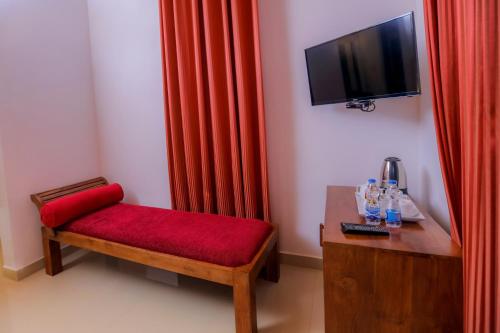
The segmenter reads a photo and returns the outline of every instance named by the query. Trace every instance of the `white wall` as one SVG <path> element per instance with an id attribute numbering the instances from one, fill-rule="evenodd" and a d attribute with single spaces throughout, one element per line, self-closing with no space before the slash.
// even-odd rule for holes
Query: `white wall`
<path id="1" fill-rule="evenodd" d="M 374 113 L 370 114 L 347 110 L 341 105 L 311 107 L 304 55 L 305 48 L 416 9 L 418 21 L 423 19 L 418 12 L 420 0 L 387 0 L 374 3 L 364 0 L 345 2 L 325 0 L 260 0 L 261 32 L 269 155 L 271 202 L 273 220 L 281 225 L 281 248 L 286 252 L 320 256 L 318 241 L 318 224 L 323 221 L 326 184 L 354 185 L 363 182 L 370 176 L 378 176 L 383 158 L 392 155 L 401 156 L 407 168 L 410 192 L 446 223 L 446 206 L 443 210 L 442 186 L 436 152 L 432 115 L 424 105 L 429 102 L 427 76 L 422 75 L 423 97 L 380 100 Z M 88 0 L 94 75 L 101 147 L 101 157 L 104 174 L 124 184 L 130 201 L 162 207 L 168 206 L 169 196 L 163 117 L 163 106 L 157 1 Z M 417 23 L 421 57 L 424 61 L 421 70 L 425 72 L 425 38 L 422 21 Z"/>
<path id="2" fill-rule="evenodd" d="M 91 47 L 92 53 L 94 83 L 99 129 L 100 152 L 103 174 L 111 180 L 119 182 L 124 186 L 127 202 L 160 207 L 170 207 L 170 195 L 167 164 L 163 103 L 163 90 L 158 7 L 158 0 L 130 0 L 126 1 L 114 0 L 88 0 Z"/>
<path id="3" fill-rule="evenodd" d="M 402 156 L 408 172 L 410 192 L 429 208 L 432 214 L 446 226 L 449 222 L 437 155 L 428 80 L 421 0 L 348 1 L 312 0 L 260 0 L 262 50 L 269 154 L 272 219 L 281 225 L 281 247 L 284 252 L 320 256 L 317 225 L 323 221 L 326 184 L 352 185 L 360 183 L 370 176 L 377 176 L 383 158 L 390 155 Z M 170 207 L 170 199 L 166 155 L 157 0 L 73 0 L 0 0 L 0 147 L 0 164 L 3 160 L 5 179 L 0 178 L 0 236 L 3 240 L 5 263 L 12 268 L 20 268 L 39 258 L 41 254 L 38 218 L 34 206 L 29 202 L 28 193 L 102 174 L 125 185 L 126 201 L 161 207 Z M 304 55 L 305 48 L 412 10 L 416 10 L 423 93 L 422 97 L 379 100 L 374 114 L 346 110 L 343 105 L 311 106 Z"/>
<path id="4" fill-rule="evenodd" d="M 49 188 L 63 185 L 99 175 L 97 136 L 90 65 L 87 7 L 85 0 L 2 0 L 0 7 L 0 132 L 3 155 L 4 181 L 3 187 L 6 196 L 1 202 L 7 202 L 11 218 L 2 217 L 2 230 L 9 230 L 2 243 L 6 253 L 5 266 L 12 269 L 19 269 L 39 259 L 42 255 L 39 218 L 35 207 L 30 201 L 29 194 Z"/>
<path id="5" fill-rule="evenodd" d="M 416 0 L 397 0 L 371 1 L 361 0 L 341 1 L 319 0 L 260 0 L 260 21 L 269 154 L 271 204 L 273 221 L 280 224 L 281 247 L 283 251 L 301 254 L 321 256 L 321 251 L 318 242 L 318 225 L 323 222 L 326 186 L 330 184 L 339 185 L 353 185 L 363 183 L 370 176 L 378 177 L 383 158 L 394 155 L 402 158 L 407 170 L 410 193 L 418 198 L 422 198 L 422 174 L 439 174 L 439 166 L 435 163 L 429 163 L 423 168 L 419 155 L 421 138 L 420 123 L 420 97 L 378 100 L 376 112 L 370 113 L 347 110 L 342 104 L 311 107 L 304 49 L 405 13 L 416 10 Z M 425 134 L 433 125 L 425 113 Z M 432 151 L 425 155 L 427 163 L 436 158 Z M 425 145 L 432 145 L 435 138 L 431 136 L 425 138 Z M 419 29 L 417 38 L 422 42 L 425 38 L 424 31 Z M 425 183 L 425 190 L 430 193 L 432 188 Z"/>

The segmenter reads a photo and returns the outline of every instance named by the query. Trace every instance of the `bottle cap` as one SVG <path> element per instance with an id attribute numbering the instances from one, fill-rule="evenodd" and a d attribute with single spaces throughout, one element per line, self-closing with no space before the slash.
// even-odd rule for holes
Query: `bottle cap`
<path id="1" fill-rule="evenodd" d="M 391 185 L 397 185 L 397 181 L 392 179 L 390 180 L 388 180 L 388 184 Z"/>
<path id="2" fill-rule="evenodd" d="M 374 178 L 369 178 L 368 181 L 369 184 L 372 184 L 376 183 L 376 179 Z"/>

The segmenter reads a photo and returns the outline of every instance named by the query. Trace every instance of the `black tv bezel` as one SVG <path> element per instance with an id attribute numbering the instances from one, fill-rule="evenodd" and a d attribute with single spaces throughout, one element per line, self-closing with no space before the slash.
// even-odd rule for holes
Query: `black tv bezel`
<path id="1" fill-rule="evenodd" d="M 308 48 L 304 50 L 305 54 L 309 88 L 312 106 L 334 104 L 358 101 L 397 97 L 407 97 L 416 96 L 421 94 L 420 73 L 418 53 L 418 48 L 416 34 L 414 11 L 412 11 L 401 15 L 382 22 L 365 28 L 322 43 Z M 374 95 L 348 99 L 334 99 L 317 103 L 314 99 L 311 83 L 311 76 L 308 59 L 307 51 L 341 39 L 364 31 L 385 24 L 394 20 L 398 19 L 410 15 L 413 27 L 413 39 L 415 47 L 416 66 L 417 74 L 416 72 L 417 82 L 417 90 L 398 93 L 379 95 Z"/>

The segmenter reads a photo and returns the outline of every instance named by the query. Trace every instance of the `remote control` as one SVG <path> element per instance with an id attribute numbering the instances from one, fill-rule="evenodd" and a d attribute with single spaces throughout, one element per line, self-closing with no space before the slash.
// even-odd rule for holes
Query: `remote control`
<path id="1" fill-rule="evenodd" d="M 362 224 L 348 223 L 342 222 L 341 225 L 341 229 L 344 234 L 355 234 L 378 235 L 387 236 L 390 235 L 390 234 L 387 228 L 378 226 Z"/>

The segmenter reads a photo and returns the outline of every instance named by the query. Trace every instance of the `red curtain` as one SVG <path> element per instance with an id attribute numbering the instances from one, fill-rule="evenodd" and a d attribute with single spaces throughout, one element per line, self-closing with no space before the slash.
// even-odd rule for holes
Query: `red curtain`
<path id="1" fill-rule="evenodd" d="M 159 0 L 160 5 L 167 142 L 172 204 L 174 209 L 199 212 L 206 212 L 250 218 L 270 219 L 263 96 L 261 69 L 257 0 Z"/>
<path id="2" fill-rule="evenodd" d="M 500 39 L 499 35 L 500 15 L 498 0 L 424 0 L 427 39 L 436 129 L 442 170 L 450 209 L 452 236 L 463 247 L 464 289 L 464 332 L 500 332 L 500 161 L 500 69 Z"/>

